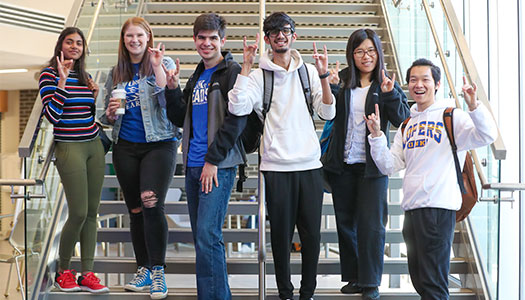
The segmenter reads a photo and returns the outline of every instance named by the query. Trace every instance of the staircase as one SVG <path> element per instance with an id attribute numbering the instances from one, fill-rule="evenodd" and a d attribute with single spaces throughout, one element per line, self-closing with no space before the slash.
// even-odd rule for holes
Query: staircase
<path id="1" fill-rule="evenodd" d="M 317 47 L 328 46 L 330 65 L 341 62 L 341 68 L 346 66 L 345 48 L 349 35 L 356 29 L 364 27 L 372 28 L 380 35 L 383 45 L 387 69 L 401 79 L 395 52 L 380 0 L 310 0 L 296 1 L 288 0 L 276 1 L 266 1 L 266 12 L 285 11 L 295 20 L 298 38 L 293 46 L 302 54 L 305 61 L 312 63 L 312 42 L 317 42 Z M 181 61 L 181 79 L 183 83 L 193 72 L 200 59 L 194 48 L 192 33 L 193 20 L 203 12 L 215 12 L 223 16 L 228 22 L 225 49 L 231 51 L 236 62 L 242 62 L 242 38 L 246 35 L 252 42 L 259 29 L 259 2 L 227 0 L 221 1 L 167 1 L 151 0 L 146 3 L 143 16 L 151 23 L 155 37 L 155 43 L 161 42 L 166 45 L 166 55 Z M 125 227 L 127 216 L 127 208 L 118 193 L 118 184 L 115 175 L 106 175 L 103 187 L 117 191 L 113 199 L 100 202 L 100 216 L 115 220 L 124 214 L 123 227 L 112 226 L 99 229 L 98 240 L 103 246 L 95 260 L 94 271 L 100 274 L 110 274 L 109 285 L 112 293 L 94 296 L 88 293 L 65 294 L 51 289 L 47 295 L 52 300 L 71 299 L 149 299 L 149 294 L 124 292 L 122 286 L 125 282 L 120 274 L 133 274 L 137 268 L 131 251 L 129 229 Z M 408 269 L 401 231 L 401 177 L 391 177 L 389 184 L 389 222 L 387 231 L 383 285 L 379 288 L 383 300 L 420 299 L 407 280 Z M 229 205 L 227 226 L 224 230 L 224 240 L 228 247 L 228 271 L 231 281 L 258 276 L 257 254 L 244 255 L 231 246 L 240 243 L 252 243 L 257 241 L 258 234 L 257 229 L 237 228 L 239 216 L 257 215 L 258 209 L 256 202 L 236 201 L 253 195 L 258 183 L 255 173 L 256 156 L 249 156 L 252 167 L 251 177 L 244 183 L 244 194 L 234 193 Z M 361 299 L 360 295 L 344 295 L 340 293 L 340 268 L 337 253 L 337 237 L 331 196 L 326 193 L 323 206 L 322 251 L 318 269 L 318 279 L 331 278 L 334 284 L 328 287 L 319 286 L 316 291 L 315 300 L 339 299 Z M 90 46 L 93 54 L 88 66 L 92 70 L 105 70 L 115 64 L 120 27 L 123 22 L 135 13 L 123 13 L 121 8 L 108 7 L 105 14 L 100 17 L 94 41 Z M 169 299 L 178 300 L 197 299 L 196 289 L 187 287 L 175 288 L 170 287 L 170 276 L 193 275 L 195 268 L 194 256 L 168 256 L 166 271 L 168 275 Z M 478 300 L 474 290 L 462 288 L 461 279 L 468 277 L 472 270 L 467 258 L 455 257 L 451 262 L 451 273 L 456 275 L 450 279 L 451 299 Z M 169 227 L 169 244 L 176 243 L 181 247 L 186 247 L 192 240 L 190 228 Z M 258 299 L 258 291 L 256 286 L 232 288 L 233 299 L 242 300 Z M 186 202 L 169 202 L 166 206 L 166 215 L 187 215 Z M 467 247 L 462 227 L 458 226 L 454 240 L 454 250 Z M 292 274 L 300 275 L 300 257 L 295 253 L 292 257 Z M 172 189 L 184 189 L 184 176 L 175 175 L 171 185 Z M 274 274 L 274 268 L 270 250 L 268 249 L 267 274 Z M 278 299 L 276 288 L 269 288 L 266 299 Z M 80 269 L 79 257 L 74 257 L 72 268 Z M 106 158 L 106 163 L 111 166 L 111 152 Z M 269 285 L 275 284 L 272 276 L 268 278 Z M 268 229 L 266 233 L 269 248 L 270 234 Z M 116 256 L 116 248 L 121 256 Z M 294 240 L 299 241 L 296 233 Z"/>

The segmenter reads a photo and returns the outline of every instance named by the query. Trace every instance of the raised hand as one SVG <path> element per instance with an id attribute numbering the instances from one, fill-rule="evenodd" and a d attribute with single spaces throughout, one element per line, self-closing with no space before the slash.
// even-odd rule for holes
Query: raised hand
<path id="1" fill-rule="evenodd" d="M 162 67 L 165 73 L 166 73 L 167 85 L 169 89 L 175 89 L 178 87 L 179 83 L 180 66 L 180 62 L 178 58 L 177 58 L 175 62 L 177 68 L 169 70 L 162 64 Z"/>
<path id="2" fill-rule="evenodd" d="M 87 83 L 88 88 L 92 91 L 93 95 L 93 96 L 96 102 L 96 100 L 99 92 L 99 88 L 98 85 L 94 82 L 92 78 L 88 78 Z"/>
<path id="3" fill-rule="evenodd" d="M 158 43 L 157 48 L 148 47 L 148 51 L 150 54 L 150 61 L 152 65 L 153 68 L 158 67 L 162 64 L 162 60 L 164 56 L 165 51 L 165 47 L 162 43 Z"/>
<path id="4" fill-rule="evenodd" d="M 336 67 L 330 69 L 329 81 L 330 84 L 339 84 L 340 79 L 338 73 L 339 75 L 339 71 L 340 65 L 339 61 L 336 61 Z"/>
<path id="5" fill-rule="evenodd" d="M 385 73 L 385 72 L 384 68 L 381 72 L 382 72 L 382 77 L 381 90 L 384 94 L 385 93 L 392 91 L 394 87 L 395 83 L 395 73 L 392 74 L 392 79 L 388 78 Z"/>
<path id="6" fill-rule="evenodd" d="M 59 75 L 59 82 L 58 86 L 61 88 L 65 88 L 65 84 L 70 72 L 74 65 L 74 60 L 72 59 L 66 60 L 65 61 L 63 52 L 61 51 L 60 59 L 58 56 L 56 57 L 57 61 L 57 67 Z"/>
<path id="7" fill-rule="evenodd" d="M 255 42 L 252 44 L 247 45 L 247 38 L 248 37 L 244 36 L 243 41 L 243 70 L 244 72 L 245 68 L 249 71 L 254 63 L 258 48 L 259 40 L 259 35 L 257 32 Z M 246 75 L 248 74 L 244 74 L 242 75 Z"/>
<path id="8" fill-rule="evenodd" d="M 379 107 L 378 104 L 375 104 L 375 113 L 373 113 L 367 117 L 366 115 L 363 116 L 369 130 L 372 136 L 373 137 L 377 137 L 381 136 L 380 121 Z"/>
<path id="9" fill-rule="evenodd" d="M 470 111 L 472 111 L 476 109 L 478 105 L 476 98 L 477 88 L 476 84 L 474 83 L 471 85 L 468 84 L 466 79 L 464 75 L 463 77 L 463 81 L 464 85 L 463 84 L 462 90 L 464 95 L 464 99 L 468 106 Z"/>
<path id="10" fill-rule="evenodd" d="M 324 51 L 323 54 L 319 54 L 317 50 L 316 44 L 314 41 L 313 46 L 313 50 L 314 52 L 313 57 L 315 61 L 315 66 L 320 76 L 328 72 L 328 59 L 327 48 L 325 44 L 323 47 Z"/>

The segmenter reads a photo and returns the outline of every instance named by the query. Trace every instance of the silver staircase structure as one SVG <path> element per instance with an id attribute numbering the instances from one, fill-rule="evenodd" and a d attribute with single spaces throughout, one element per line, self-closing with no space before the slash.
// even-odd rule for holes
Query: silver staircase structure
<path id="1" fill-rule="evenodd" d="M 137 270 L 130 244 L 127 210 L 120 194 L 118 183 L 112 169 L 111 152 L 106 156 L 107 172 L 104 183 L 104 193 L 110 197 L 101 201 L 99 213 L 100 226 L 98 234 L 99 245 L 94 268 L 112 290 L 109 294 L 101 295 L 61 293 L 52 288 L 60 229 L 67 213 L 58 177 L 52 162 L 52 136 L 51 125 L 40 119 L 41 103 L 37 98 L 31 119 L 21 144 L 21 156 L 26 157 L 26 178 L 34 178 L 35 170 L 39 170 L 41 182 L 35 185 L 47 191 L 47 202 L 31 200 L 25 205 L 43 210 L 41 242 L 38 249 L 42 258 L 29 272 L 34 278 L 28 281 L 28 299 L 120 299 L 124 298 L 149 299 L 149 293 L 126 293 L 122 287 L 131 274 Z M 161 42 L 166 45 L 166 55 L 180 59 L 182 83 L 192 73 L 200 59 L 194 48 L 192 37 L 193 20 L 203 12 L 215 12 L 225 17 L 228 23 L 225 49 L 231 51 L 236 61 L 242 62 L 242 39 L 245 34 L 252 42 L 259 31 L 260 2 L 235 0 L 213 1 L 172 1 L 85 0 L 76 24 L 91 35 L 88 67 L 102 88 L 108 69 L 115 64 L 121 24 L 129 17 L 137 15 L 144 16 L 152 26 L 156 43 Z M 406 69 L 397 51 L 399 34 L 394 25 L 399 26 L 402 12 L 397 15 L 399 1 L 377 0 L 301 0 L 272 0 L 265 3 L 266 13 L 285 11 L 295 20 L 299 37 L 293 46 L 301 52 L 305 61 L 312 62 L 312 42 L 328 46 L 330 65 L 340 60 L 342 69 L 346 64 L 345 49 L 349 35 L 357 28 L 367 27 L 376 30 L 382 39 L 387 69 L 399 79 L 403 78 L 401 70 Z M 248 227 L 241 222 L 243 216 L 251 216 L 252 224 L 260 209 L 257 202 L 241 201 L 257 194 L 256 156 L 250 156 L 250 176 L 244 184 L 244 192 L 232 194 L 223 233 L 227 251 L 227 262 L 230 281 L 261 277 L 256 252 L 241 254 L 240 247 L 244 243 L 258 247 L 257 242 L 262 234 L 266 239 L 269 254 L 266 261 L 267 282 L 272 285 L 274 268 L 270 248 L 268 228 L 261 233 L 255 226 Z M 387 300 L 420 299 L 408 281 L 408 270 L 401 229 L 401 174 L 389 179 L 389 221 L 387 227 L 383 284 L 380 289 L 381 298 Z M 483 265 L 480 261 L 471 222 L 459 223 L 455 232 L 449 285 L 452 299 L 492 299 Z M 361 299 L 360 295 L 345 295 L 340 293 L 340 270 L 333 208 L 330 195 L 325 195 L 321 241 L 323 245 L 318 270 L 318 279 L 331 278 L 333 284 L 327 287 L 319 285 L 314 299 Z M 191 277 L 195 269 L 194 257 L 190 255 L 192 239 L 190 228 L 172 225 L 169 231 L 169 243 L 187 250 L 183 254 L 175 248 L 174 254 L 168 254 L 166 272 L 170 292 L 168 299 L 197 299 L 195 288 L 185 286 L 174 288 L 170 286 L 170 278 Z M 262 297 L 256 280 L 249 280 L 252 284 L 232 288 L 233 299 L 278 299 L 276 288 L 265 289 L 266 297 Z M 186 215 L 188 210 L 184 201 L 168 201 L 166 205 L 166 215 Z M 300 257 L 294 252 L 291 262 L 293 275 L 300 275 Z M 173 189 L 184 189 L 184 175 L 175 175 L 171 185 Z M 80 269 L 79 257 L 74 257 L 72 268 Z M 492 153 L 504 151 L 503 145 L 495 145 Z M 44 161 L 45 171 L 38 168 L 38 160 Z M 477 169 L 486 172 L 478 163 Z M 99 95 L 98 106 L 103 102 Z M 318 128 L 322 129 L 322 123 L 318 122 Z M 294 241 L 299 241 L 296 233 Z"/>

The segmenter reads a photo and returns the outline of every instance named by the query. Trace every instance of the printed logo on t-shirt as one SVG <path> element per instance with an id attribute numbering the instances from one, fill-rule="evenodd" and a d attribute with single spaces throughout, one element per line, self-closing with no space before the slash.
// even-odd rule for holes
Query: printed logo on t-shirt
<path id="1" fill-rule="evenodd" d="M 208 80 L 204 79 L 203 80 L 199 80 L 193 90 L 193 94 L 192 101 L 193 105 L 202 105 L 207 103 L 207 93 L 209 85 L 209 77 Z"/>
<path id="2" fill-rule="evenodd" d="M 125 88 L 127 93 L 126 96 L 126 110 L 129 110 L 138 107 L 140 107 L 139 94 L 139 79 L 134 79 L 127 83 L 127 84 Z"/>

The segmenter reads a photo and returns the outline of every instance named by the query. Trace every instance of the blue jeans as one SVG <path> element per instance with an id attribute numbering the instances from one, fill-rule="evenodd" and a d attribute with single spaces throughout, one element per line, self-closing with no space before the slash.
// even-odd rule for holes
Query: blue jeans
<path id="1" fill-rule="evenodd" d="M 231 293 L 229 287 L 224 245 L 222 233 L 222 228 L 227 210 L 229 200 L 233 186 L 236 172 L 236 167 L 232 168 L 218 169 L 217 175 L 219 187 L 213 186 L 213 190 L 206 195 L 201 189 L 201 184 L 199 180 L 202 172 L 202 167 L 187 167 L 186 171 L 185 184 L 190 218 L 196 254 L 196 268 L 198 300 L 231 300 Z"/>

